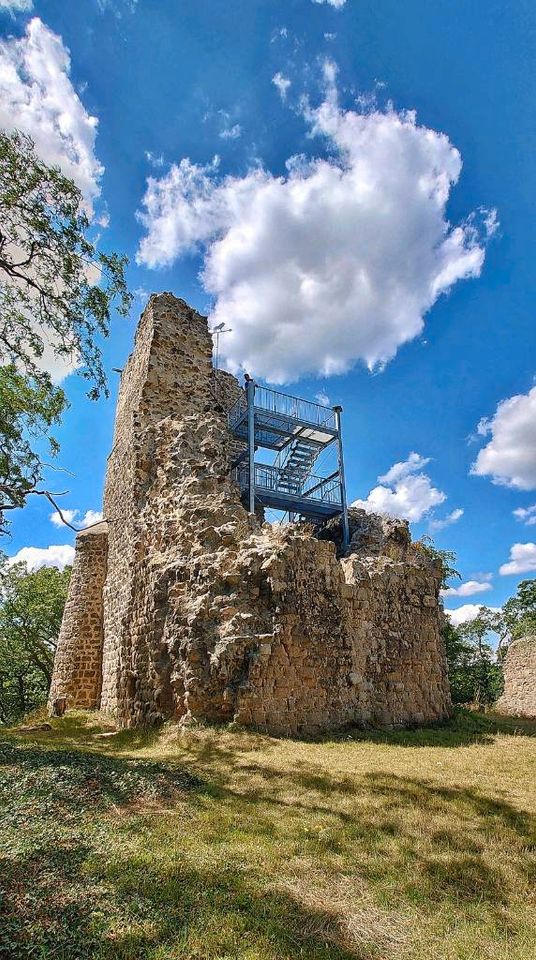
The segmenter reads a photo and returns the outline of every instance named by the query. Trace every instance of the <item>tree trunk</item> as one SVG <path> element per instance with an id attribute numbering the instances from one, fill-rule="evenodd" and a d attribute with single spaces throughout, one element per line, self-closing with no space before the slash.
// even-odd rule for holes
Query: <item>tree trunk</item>
<path id="1" fill-rule="evenodd" d="M 17 677 L 17 682 L 19 701 L 22 715 L 26 712 L 25 688 L 24 685 L 24 676 L 20 674 Z"/>

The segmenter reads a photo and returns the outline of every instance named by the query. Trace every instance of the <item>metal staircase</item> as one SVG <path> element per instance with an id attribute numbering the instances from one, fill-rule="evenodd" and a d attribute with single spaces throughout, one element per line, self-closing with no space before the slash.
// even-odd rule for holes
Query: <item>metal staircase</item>
<path id="1" fill-rule="evenodd" d="M 330 408 L 259 386 L 247 378 L 246 391 L 228 412 L 229 427 L 236 438 L 246 443 L 246 450 L 236 459 L 232 474 L 239 485 L 250 512 L 254 512 L 256 505 L 266 506 L 289 513 L 290 517 L 300 516 L 319 522 L 340 514 L 343 520 L 344 542 L 348 543 L 349 535 L 340 421 L 341 407 Z M 312 469 L 320 454 L 332 446 L 336 448 L 338 465 L 336 470 L 326 477 L 312 475 Z M 272 464 L 255 462 L 255 453 L 259 448 L 278 452 Z"/>
<path id="2" fill-rule="evenodd" d="M 296 439 L 291 441 L 287 447 L 279 453 L 274 463 L 279 472 L 281 489 L 287 487 L 289 492 L 300 493 L 306 479 L 312 473 L 312 468 L 322 449 L 320 445 L 299 435 Z"/>

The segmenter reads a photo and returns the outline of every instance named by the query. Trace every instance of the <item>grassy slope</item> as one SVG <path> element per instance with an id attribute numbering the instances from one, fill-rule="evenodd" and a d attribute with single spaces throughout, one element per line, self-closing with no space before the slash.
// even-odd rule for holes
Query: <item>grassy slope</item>
<path id="1" fill-rule="evenodd" d="M 534 956 L 534 878 L 529 871 L 536 844 L 532 813 L 535 808 L 536 725 L 499 721 L 464 714 L 442 729 L 370 736 L 358 732 L 317 743 L 278 740 L 254 734 L 202 729 L 181 736 L 174 727 L 146 735 L 127 732 L 103 737 L 97 719 L 76 714 L 55 722 L 53 731 L 41 733 L 4 732 L 0 737 L 0 957 L 12 958 L 218 960 L 267 960 L 377 958 L 413 960 L 531 960 Z"/>

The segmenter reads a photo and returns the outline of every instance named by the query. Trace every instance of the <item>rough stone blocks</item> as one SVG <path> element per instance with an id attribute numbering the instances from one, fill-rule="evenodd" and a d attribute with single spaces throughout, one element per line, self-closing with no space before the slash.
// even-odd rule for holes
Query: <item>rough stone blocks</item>
<path id="1" fill-rule="evenodd" d="M 536 635 L 531 635 L 512 642 L 508 650 L 504 664 L 504 691 L 496 706 L 497 711 L 503 714 L 529 718 L 536 718 Z"/>
<path id="2" fill-rule="evenodd" d="M 333 522 L 314 534 L 306 525 L 272 526 L 245 511 L 229 472 L 238 447 L 227 428 L 226 411 L 242 390 L 235 378 L 212 367 L 212 344 L 205 318 L 170 294 L 152 296 L 139 324 L 134 350 L 122 374 L 113 446 L 109 459 L 104 498 L 105 527 L 78 536 L 74 571 L 57 653 L 51 700 L 65 696 L 69 706 L 102 707 L 123 726 L 157 723 L 165 719 L 223 721 L 231 720 L 276 734 L 308 735 L 354 723 L 398 725 L 431 722 L 448 716 L 451 706 L 439 617 L 440 570 L 409 537 L 407 524 L 353 510 L 351 517 L 352 544 L 346 555 L 339 558 L 340 524 Z"/>

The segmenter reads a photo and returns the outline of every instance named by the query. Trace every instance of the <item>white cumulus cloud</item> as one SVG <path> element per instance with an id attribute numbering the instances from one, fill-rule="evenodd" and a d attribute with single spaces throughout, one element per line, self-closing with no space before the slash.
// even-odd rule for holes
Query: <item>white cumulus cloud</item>
<path id="1" fill-rule="evenodd" d="M 519 521 L 528 526 L 536 525 L 536 503 L 526 508 L 518 508 L 513 511 L 513 516 Z"/>
<path id="2" fill-rule="evenodd" d="M 82 192 L 87 212 L 92 212 L 94 202 L 100 194 L 100 179 L 104 169 L 95 155 L 95 140 L 98 120 L 86 111 L 70 80 L 70 55 L 61 38 L 52 31 L 36 16 L 27 25 L 23 38 L 10 38 L 0 43 L 0 127 L 8 130 L 17 129 L 33 137 L 38 155 L 47 163 L 60 166 L 65 175 L 73 179 Z M 59 356 L 43 331 L 44 353 L 39 364 L 50 373 L 54 382 L 59 384 L 78 367 L 77 357 L 67 358 Z M 96 222 L 103 227 L 109 224 L 109 216 L 105 207 Z"/>
<path id="3" fill-rule="evenodd" d="M 352 505 L 364 509 L 368 512 L 378 513 L 406 519 L 412 522 L 418 522 L 434 508 L 446 500 L 446 495 L 434 486 L 429 476 L 418 472 L 430 460 L 412 452 L 406 461 L 394 464 L 385 475 L 378 477 L 378 485 L 371 490 L 366 499 L 356 499 Z"/>
<path id="4" fill-rule="evenodd" d="M 50 516 L 50 520 L 54 526 L 61 528 L 65 526 L 64 521 L 73 524 L 79 512 L 77 509 L 62 509 L 62 512 L 64 520 L 58 511 L 53 512 Z"/>
<path id="5" fill-rule="evenodd" d="M 314 3 L 319 4 L 327 3 L 328 4 L 336 9 L 342 9 L 346 2 L 346 0 L 313 0 Z"/>
<path id="6" fill-rule="evenodd" d="M 449 193 L 461 174 L 461 156 L 445 135 L 419 125 L 413 112 L 343 110 L 338 104 L 333 63 L 325 63 L 325 99 L 317 109 L 301 106 L 310 136 L 328 147 L 329 158 L 292 157 L 287 163 L 287 176 L 276 176 L 258 166 L 242 176 L 221 176 L 217 161 L 203 167 L 184 158 L 159 179 L 149 177 L 139 219 L 147 230 L 138 248 L 137 261 L 151 268 L 168 266 L 184 254 L 204 251 L 203 285 L 214 300 L 211 324 L 224 323 L 232 329 L 221 348 L 232 373 L 242 368 L 275 383 L 291 382 L 308 373 L 331 375 L 346 371 L 360 359 L 371 369 L 380 367 L 395 356 L 399 347 L 422 333 L 426 311 L 458 280 L 480 275 L 486 251 L 474 218 L 452 226 L 445 217 Z"/>
<path id="7" fill-rule="evenodd" d="M 11 13 L 20 12 L 29 12 L 33 7 L 33 0 L 0 0 L 0 11 L 5 10 Z"/>
<path id="8" fill-rule="evenodd" d="M 479 614 L 481 606 L 477 604 L 466 604 L 454 610 L 445 610 L 445 614 L 449 617 L 454 626 L 459 626 L 476 618 Z M 498 607 L 486 607 L 494 613 L 500 613 L 500 608 Z"/>
<path id="9" fill-rule="evenodd" d="M 536 489 L 536 386 L 526 394 L 516 395 L 501 402 L 492 418 L 481 420 L 476 431 L 482 436 L 491 436 L 490 440 L 479 453 L 471 469 L 472 475 L 489 476 L 494 483 L 521 490 L 529 490 Z"/>
<path id="10" fill-rule="evenodd" d="M 402 479 L 410 474 L 415 473 L 422 469 L 430 462 L 430 458 L 425 458 L 415 452 L 411 452 L 406 460 L 395 463 L 385 474 L 378 477 L 378 483 L 390 485 Z"/>
<path id="11" fill-rule="evenodd" d="M 87 527 L 102 521 L 103 515 L 101 511 L 88 510 L 82 515 L 80 509 L 63 509 L 62 514 L 66 521 L 81 528 Z M 50 516 L 50 520 L 56 527 L 61 528 L 65 526 L 59 512 L 55 511 Z"/>
<path id="12" fill-rule="evenodd" d="M 98 121 L 86 111 L 70 80 L 70 55 L 61 38 L 36 17 L 27 24 L 25 35 L 21 38 L 11 38 L 0 43 L 0 127 L 9 130 L 16 128 L 33 137 L 39 155 L 46 163 L 59 165 L 66 176 L 72 178 L 80 188 L 89 207 L 100 193 L 99 182 L 104 169 L 95 155 L 95 140 Z"/>
<path id="13" fill-rule="evenodd" d="M 72 565 L 74 558 L 74 547 L 67 545 L 52 545 L 46 548 L 25 547 L 19 550 L 14 556 L 10 557 L 8 561 L 11 565 L 17 563 L 25 563 L 29 571 L 32 572 L 42 567 L 56 567 L 62 570 L 68 565 Z"/>
<path id="14" fill-rule="evenodd" d="M 457 587 L 450 587 L 441 591 L 441 595 L 445 597 L 450 597 L 454 596 L 465 597 L 471 596 L 475 594 L 492 590 L 492 584 L 488 581 L 469 580 L 461 584 Z"/>
<path id="15" fill-rule="evenodd" d="M 103 514 L 101 511 L 87 510 L 81 519 L 80 525 L 85 528 L 93 525 L 102 521 L 103 519 Z"/>
<path id="16" fill-rule="evenodd" d="M 433 519 L 429 521 L 429 529 L 430 533 L 438 532 L 459 521 L 464 514 L 464 510 L 461 508 L 456 508 L 443 518 Z"/>
<path id="17" fill-rule="evenodd" d="M 536 570 L 536 543 L 532 542 L 526 543 L 517 543 L 513 544 L 510 550 L 510 560 L 499 568 L 500 575 L 508 575 L 519 574 L 534 571 Z"/>

